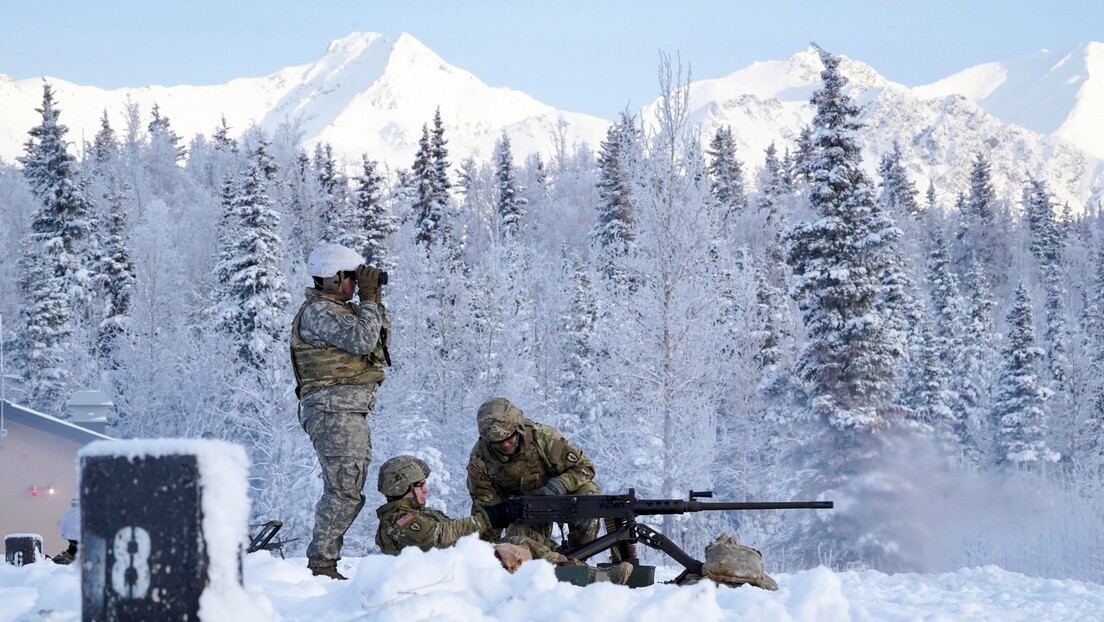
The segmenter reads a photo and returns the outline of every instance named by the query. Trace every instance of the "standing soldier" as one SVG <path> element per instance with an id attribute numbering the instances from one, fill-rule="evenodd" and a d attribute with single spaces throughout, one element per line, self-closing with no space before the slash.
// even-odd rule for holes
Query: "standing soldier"
<path id="1" fill-rule="evenodd" d="M 291 333 L 291 357 L 296 379 L 300 423 L 310 438 L 319 460 L 323 479 L 323 494 L 316 507 L 313 536 L 307 550 L 308 566 L 313 574 L 344 580 L 337 567 L 345 534 L 366 503 L 362 492 L 371 456 L 371 437 L 367 417 L 374 409 L 377 389 L 385 377 L 384 366 L 389 364 L 387 346 L 390 321 L 382 304 L 380 285 L 386 282 L 386 273 L 364 265 L 364 259 L 352 249 L 336 244 L 322 244 L 310 254 L 307 267 L 316 287 L 306 289 L 306 299 L 294 318 Z M 355 291 L 359 294 L 360 306 L 349 303 Z"/>
<path id="2" fill-rule="evenodd" d="M 473 502 L 473 510 L 497 503 L 510 496 L 527 495 L 580 495 L 601 494 L 593 479 L 595 473 L 592 461 L 552 427 L 525 419 L 522 411 L 505 398 L 495 397 L 480 405 L 476 418 L 480 437 L 471 451 L 467 472 L 467 486 Z M 506 538 L 527 537 L 555 548 L 551 538 L 552 528 L 550 524 L 528 525 L 514 524 L 507 528 Z M 595 539 L 598 532 L 597 518 L 570 524 L 567 545 L 576 546 Z"/>

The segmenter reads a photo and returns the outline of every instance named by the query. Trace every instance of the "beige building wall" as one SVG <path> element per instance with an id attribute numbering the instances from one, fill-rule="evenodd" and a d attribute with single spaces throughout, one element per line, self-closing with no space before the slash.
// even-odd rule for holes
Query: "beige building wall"
<path id="1" fill-rule="evenodd" d="M 0 440 L 0 537 L 15 533 L 37 533 L 43 537 L 44 554 L 53 555 L 65 549 L 69 544 L 59 536 L 58 520 L 71 506 L 71 500 L 79 496 L 77 485 L 78 475 L 77 454 L 84 444 L 8 419 L 3 423 L 9 434 Z M 32 495 L 31 488 L 38 487 L 38 495 Z M 54 486 L 54 494 L 49 493 L 49 486 Z"/>

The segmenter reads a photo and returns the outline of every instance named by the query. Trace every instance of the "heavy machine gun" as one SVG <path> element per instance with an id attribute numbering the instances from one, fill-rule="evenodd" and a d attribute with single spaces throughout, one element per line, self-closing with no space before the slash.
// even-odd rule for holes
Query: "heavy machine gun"
<path id="1" fill-rule="evenodd" d="M 701 576 L 703 563 L 683 550 L 664 534 L 649 526 L 637 522 L 637 516 L 679 514 L 708 511 L 736 511 L 798 509 L 833 509 L 833 501 L 745 502 L 704 502 L 697 499 L 713 497 L 712 491 L 689 491 L 689 499 L 639 499 L 631 487 L 626 495 L 607 495 L 521 496 L 506 501 L 518 503 L 518 522 L 525 524 L 570 523 L 591 519 L 602 519 L 607 533 L 589 542 L 574 546 L 562 546 L 558 551 L 566 556 L 583 561 L 608 549 L 614 561 L 628 561 L 638 568 L 630 581 L 630 586 L 650 585 L 654 580 L 654 567 L 639 565 L 637 544 L 641 543 L 663 552 L 683 566 L 684 570 L 679 579 L 690 574 Z"/>

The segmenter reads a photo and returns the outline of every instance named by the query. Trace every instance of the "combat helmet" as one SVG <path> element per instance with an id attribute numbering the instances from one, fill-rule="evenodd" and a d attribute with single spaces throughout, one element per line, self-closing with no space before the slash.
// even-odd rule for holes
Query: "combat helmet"
<path id="1" fill-rule="evenodd" d="M 333 243 L 324 243 L 315 248 L 308 257 L 307 264 L 307 270 L 310 276 L 314 278 L 316 285 L 323 291 L 335 291 L 340 287 L 343 277 L 343 273 L 354 272 L 366 262 L 361 255 L 348 247 Z"/>
<path id="2" fill-rule="evenodd" d="M 508 400 L 502 397 L 495 397 L 483 403 L 477 411 L 477 424 L 480 437 L 491 443 L 501 442 L 520 430 L 523 422 L 523 412 Z"/>
<path id="3" fill-rule="evenodd" d="M 388 498 L 401 497 L 406 494 L 414 483 L 425 480 L 430 474 L 430 467 L 422 460 L 410 455 L 399 455 L 388 460 L 380 466 L 377 489 Z"/>

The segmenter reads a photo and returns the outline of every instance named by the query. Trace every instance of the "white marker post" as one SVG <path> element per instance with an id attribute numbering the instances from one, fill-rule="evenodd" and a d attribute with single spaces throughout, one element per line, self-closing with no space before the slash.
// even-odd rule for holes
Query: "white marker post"
<path id="1" fill-rule="evenodd" d="M 81 451 L 81 527 L 82 609 L 84 622 L 136 620 L 202 620 L 204 608 L 225 609 L 203 594 L 218 585 L 218 593 L 241 592 L 242 547 L 248 536 L 247 462 L 243 448 L 217 440 L 167 440 L 96 441 Z"/>

